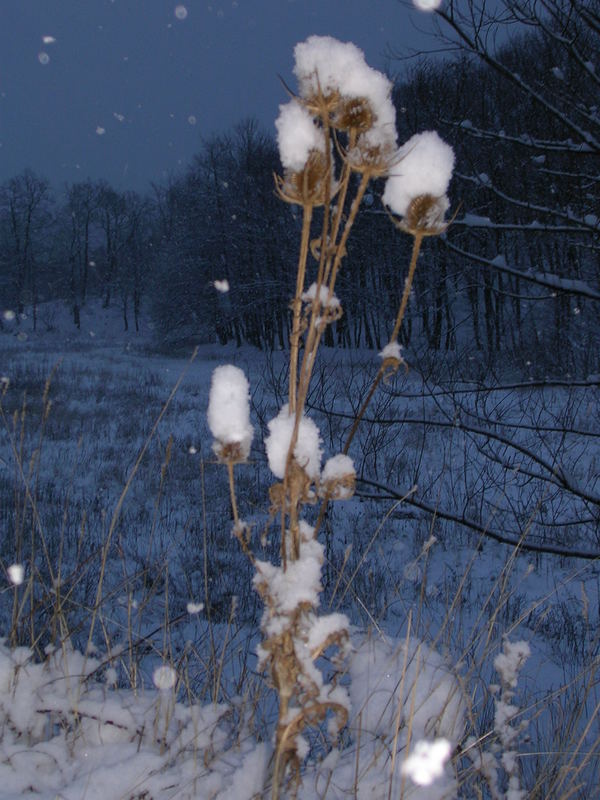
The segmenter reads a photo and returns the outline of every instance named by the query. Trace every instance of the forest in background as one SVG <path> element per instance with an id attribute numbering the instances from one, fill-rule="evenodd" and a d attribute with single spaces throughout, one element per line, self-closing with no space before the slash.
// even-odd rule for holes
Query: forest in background
<path id="1" fill-rule="evenodd" d="M 455 50 L 444 58 L 411 60 L 396 81 L 394 95 L 401 143 L 420 130 L 435 129 L 455 148 L 457 168 L 450 195 L 454 220 L 446 236 L 427 243 L 401 338 L 411 354 L 459 365 L 461 376 L 474 377 L 491 368 L 534 378 L 566 376 L 584 379 L 600 371 L 597 316 L 600 297 L 600 222 L 598 216 L 600 129 L 600 69 L 594 68 L 600 43 L 598 4 L 550 2 L 539 16 L 536 3 L 505 2 L 504 17 L 469 17 L 470 4 L 449 3 L 439 12 L 440 34 Z M 202 143 L 193 163 L 180 175 L 144 194 L 117 191 L 101 180 L 67 184 L 58 196 L 44 178 L 27 170 L 0 185 L 0 289 L 3 308 L 16 312 L 14 327 L 42 330 L 53 323 L 39 312 L 44 301 L 62 299 L 70 306 L 74 326 L 80 326 L 80 310 L 91 296 L 121 307 L 124 329 L 137 328 L 142 309 L 153 316 L 157 346 L 170 351 L 199 342 L 249 343 L 265 349 L 287 348 L 290 323 L 288 304 L 296 266 L 299 219 L 293 207 L 281 203 L 274 192 L 273 174 L 281 171 L 275 139 L 251 119 Z M 345 314 L 328 332 L 327 345 L 379 348 L 385 344 L 403 287 L 409 247 L 391 226 L 377 189 L 364 200 L 338 287 Z M 506 42 L 496 50 L 490 42 L 507 25 L 513 25 Z M 222 294 L 214 289 L 215 280 L 228 280 L 231 291 Z"/>

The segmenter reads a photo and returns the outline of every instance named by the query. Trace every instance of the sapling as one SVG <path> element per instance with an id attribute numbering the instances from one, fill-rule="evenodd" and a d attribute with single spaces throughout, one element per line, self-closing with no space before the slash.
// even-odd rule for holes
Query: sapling
<path id="1" fill-rule="evenodd" d="M 356 477 L 352 460 L 347 454 L 354 428 L 342 454 L 333 455 L 321 469 L 323 446 L 318 428 L 306 412 L 306 401 L 319 345 L 325 329 L 342 315 L 342 306 L 334 291 L 347 243 L 368 185 L 373 179 L 388 176 L 384 198 L 398 227 L 414 237 L 413 253 L 401 303 L 389 343 L 382 353 L 383 363 L 357 421 L 356 426 L 382 377 L 403 364 L 398 339 L 423 238 L 445 231 L 446 194 L 454 162 L 453 150 L 431 131 L 415 137 L 398 150 L 390 80 L 367 65 L 361 51 L 351 43 L 343 43 L 329 37 L 312 36 L 295 47 L 295 71 L 299 93 L 281 106 L 276 125 L 283 175 L 274 177 L 279 198 L 303 209 L 296 283 L 292 304 L 288 401 L 269 423 L 265 443 L 269 467 L 277 480 L 270 488 L 271 519 L 279 518 L 279 564 L 259 560 L 252 551 L 250 527 L 239 518 L 234 487 L 234 465 L 248 459 L 252 434 L 249 421 L 247 380 L 236 367 L 219 367 L 213 375 L 208 416 L 216 456 L 228 467 L 235 535 L 255 569 L 253 583 L 264 604 L 260 666 L 268 671 L 279 701 L 272 774 L 272 797 L 277 798 L 286 780 L 294 790 L 300 784 L 300 768 L 308 748 L 303 732 L 326 721 L 333 738 L 347 722 L 350 704 L 346 690 L 322 674 L 315 662 L 326 651 L 343 657 L 349 649 L 348 619 L 341 613 L 318 616 L 324 546 L 316 539 L 322 514 L 314 527 L 304 517 L 304 508 L 320 499 L 323 503 L 352 496 Z M 317 207 L 320 211 L 320 229 L 315 229 Z"/>

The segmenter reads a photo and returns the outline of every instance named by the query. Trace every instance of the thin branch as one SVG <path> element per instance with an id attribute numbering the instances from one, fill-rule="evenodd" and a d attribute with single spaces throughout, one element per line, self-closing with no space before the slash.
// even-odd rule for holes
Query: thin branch
<path id="1" fill-rule="evenodd" d="M 359 477 L 358 482 L 362 484 L 379 490 L 378 494 L 371 494 L 356 492 L 357 496 L 367 499 L 380 500 L 402 500 L 406 503 L 444 520 L 456 523 L 483 536 L 526 552 L 533 552 L 571 558 L 578 558 L 586 560 L 600 560 L 600 551 L 582 550 L 549 544 L 543 545 L 525 541 L 517 534 L 510 536 L 500 533 L 465 516 L 449 512 L 434 505 L 427 503 L 413 495 L 408 496 L 384 484 Z"/>

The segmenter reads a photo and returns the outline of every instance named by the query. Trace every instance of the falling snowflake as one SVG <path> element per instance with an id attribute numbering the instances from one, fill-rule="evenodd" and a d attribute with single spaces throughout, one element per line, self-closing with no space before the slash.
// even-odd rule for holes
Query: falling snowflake
<path id="1" fill-rule="evenodd" d="M 437 9 L 441 4 L 441 0 L 413 0 L 413 4 L 414 4 L 416 8 L 422 11 L 433 11 Z"/>
<path id="2" fill-rule="evenodd" d="M 156 688 L 162 691 L 171 690 L 175 684 L 177 677 L 175 670 L 171 667 L 167 665 L 164 665 L 155 669 L 153 675 L 153 682 Z"/>
<path id="3" fill-rule="evenodd" d="M 17 586 L 23 583 L 24 577 L 24 567 L 20 564 L 13 564 L 7 568 L 8 577 L 11 583 Z"/>

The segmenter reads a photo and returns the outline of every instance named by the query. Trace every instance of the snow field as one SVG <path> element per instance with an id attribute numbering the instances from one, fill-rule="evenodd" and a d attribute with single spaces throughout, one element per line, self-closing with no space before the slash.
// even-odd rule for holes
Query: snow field
<path id="1" fill-rule="evenodd" d="M 178 672 L 177 698 L 193 697 L 203 706 L 217 684 L 219 696 L 239 696 L 235 709 L 260 708 L 253 730 L 267 735 L 274 707 L 258 678 L 252 676 L 257 641 L 248 635 L 259 609 L 250 586 L 251 574 L 231 537 L 226 478 L 210 451 L 212 437 L 204 420 L 212 371 L 221 363 L 236 361 L 254 386 L 251 420 L 267 434 L 266 421 L 277 416 L 281 386 L 266 384 L 263 356 L 256 351 L 206 347 L 195 361 L 147 453 L 124 504 L 118 538 L 108 556 L 102 616 L 104 632 L 97 651 L 114 653 L 105 680 L 135 686 L 156 701 L 153 671 L 165 662 Z M 522 621 L 518 638 L 529 640 L 532 652 L 521 673 L 515 704 L 534 704 L 540 748 L 553 749 L 553 716 L 568 713 L 587 697 L 583 688 L 557 693 L 551 703 L 543 701 L 547 690 L 563 685 L 565 672 L 574 679 L 589 662 L 592 619 L 583 626 L 581 580 L 593 615 L 598 583 L 597 570 L 524 553 L 512 562 L 512 548 L 484 540 L 477 551 L 478 537 L 441 518 L 435 522 L 436 543 L 430 543 L 431 518 L 420 509 L 391 500 L 384 506 L 363 496 L 332 506 L 331 526 L 336 535 L 325 540 L 323 605 L 346 613 L 361 629 L 375 621 L 401 647 L 410 610 L 419 609 L 420 625 L 412 633 L 436 638 L 445 665 L 456 665 L 462 682 L 479 677 L 478 687 L 499 682 L 492 664 L 502 645 L 497 635 L 488 640 L 490 621 L 502 619 L 502 630 Z M 28 393 L 23 449 L 27 465 L 40 440 L 43 386 L 52 368 L 62 356 L 48 394 L 52 404 L 45 423 L 43 445 L 34 463 L 37 489 L 36 503 L 55 573 L 60 569 L 65 604 L 63 614 L 75 647 L 86 649 L 87 609 L 92 608 L 100 548 L 107 523 L 135 457 L 186 361 L 146 355 L 113 342 L 74 352 L 48 340 L 2 351 L 3 370 L 12 380 L 2 403 L 8 420 Z M 484 515 L 509 531 L 519 518 L 515 504 L 532 481 L 520 483 L 518 471 L 506 484 L 483 458 L 479 438 L 455 426 L 402 422 L 408 418 L 455 419 L 457 410 L 493 414 L 498 425 L 526 421 L 551 428 L 565 414 L 578 429 L 593 428 L 589 404 L 560 392 L 516 390 L 483 398 L 457 393 L 423 398 L 416 375 L 399 376 L 374 407 L 372 421 L 366 420 L 353 455 L 358 476 L 376 475 L 386 483 L 407 488 L 416 476 L 420 497 L 432 497 L 441 506 L 452 496 L 459 506 L 473 493 Z M 329 410 L 350 411 L 358 389 L 377 366 L 377 354 L 324 354 L 319 388 L 310 401 Z M 31 573 L 26 556 L 32 522 L 17 509 L 27 507 L 22 492 L 16 505 L 14 464 L 5 427 L 1 447 L 4 526 L 21 535 L 22 557 L 17 559 L 15 539 L 3 538 L 2 564 L 24 563 L 26 591 Z M 242 512 L 260 534 L 266 520 L 253 506 L 271 481 L 266 455 L 255 438 L 248 464 L 235 469 Z M 571 477 L 588 485 L 598 462 L 593 437 L 565 440 L 562 463 L 572 460 Z M 64 791 L 79 797 L 84 766 L 80 750 L 70 762 L 66 737 L 51 744 L 58 749 Z M 322 436 L 323 461 L 338 450 L 349 420 L 312 410 Z M 564 496 L 549 500 L 547 489 L 530 487 L 530 500 L 522 496 L 523 515 L 545 495 L 547 505 L 536 535 L 556 535 L 556 526 L 543 523 L 552 508 L 565 515 L 576 506 Z M 239 750 L 222 754 L 228 764 L 265 764 L 249 738 Z M 354 757 L 347 749 L 338 758 L 333 775 L 340 791 L 347 789 Z M 324 783 L 334 755 L 318 766 L 306 765 L 306 788 Z M 217 759 L 205 780 L 229 788 L 234 778 Z M 205 562 L 208 567 L 208 608 L 191 615 L 187 605 L 205 602 Z M 395 782 L 403 778 L 381 752 L 377 762 Z M 574 546 L 586 528 L 569 526 L 562 532 Z M 177 774 L 165 772 L 167 780 L 193 780 L 186 767 L 177 766 Z M 477 709 L 495 701 L 482 687 L 475 697 Z M 10 631 L 12 603 L 3 603 L 3 630 Z M 438 785 L 451 787 L 454 779 L 447 764 Z M 40 579 L 50 585 L 43 555 L 38 551 Z M 167 753 L 158 756 L 149 743 L 152 763 L 164 767 Z M 460 782 L 474 779 L 473 772 L 463 765 Z M 40 618 L 39 632 L 46 641 L 51 631 Z M 26 637 L 29 624 L 24 616 L 17 630 Z M 232 625 L 227 627 L 234 596 L 237 609 Z M 492 476 L 489 507 L 483 487 Z M 514 437 L 530 437 L 532 431 L 515 429 Z M 212 649 L 207 612 L 217 641 Z M 267 542 L 264 560 L 276 557 Z M 512 501 L 502 509 L 497 504 L 504 495 Z M 202 508 L 202 458 L 206 506 Z M 545 432 L 547 445 L 560 435 Z M 167 630 L 172 656 L 163 647 Z M 135 774 L 122 771 L 124 786 Z M 370 778 L 383 781 L 380 769 Z"/>

